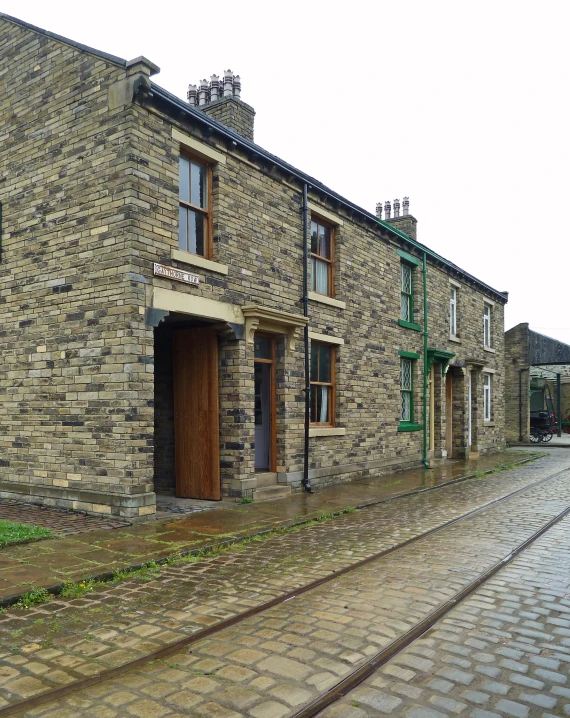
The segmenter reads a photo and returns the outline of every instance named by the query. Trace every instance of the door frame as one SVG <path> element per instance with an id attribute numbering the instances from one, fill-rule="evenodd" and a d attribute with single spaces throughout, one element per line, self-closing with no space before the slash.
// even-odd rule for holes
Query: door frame
<path id="1" fill-rule="evenodd" d="M 269 435 L 269 467 L 267 471 L 275 473 L 276 471 L 277 460 L 276 455 L 277 434 L 276 427 L 276 335 L 269 333 L 256 331 L 255 336 L 264 337 L 270 341 L 271 351 L 271 359 L 266 359 L 254 358 L 254 363 L 266 364 L 270 364 L 270 375 L 269 380 L 270 390 L 269 413 L 270 426 Z M 257 473 L 263 473 L 262 470 Z"/>
<path id="2" fill-rule="evenodd" d="M 467 441 L 468 447 L 468 452 L 472 451 L 471 450 L 472 442 L 472 371 L 468 370 L 468 410 L 467 414 L 468 424 L 468 437 Z"/>
<path id="3" fill-rule="evenodd" d="M 446 373 L 446 390 L 445 394 L 446 398 L 446 444 L 447 458 L 453 458 L 453 378 L 449 369 Z"/>

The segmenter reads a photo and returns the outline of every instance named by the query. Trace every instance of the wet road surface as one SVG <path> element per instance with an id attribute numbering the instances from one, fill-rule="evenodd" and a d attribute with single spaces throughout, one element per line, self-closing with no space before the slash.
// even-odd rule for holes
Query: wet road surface
<path id="1" fill-rule="evenodd" d="M 131 581 L 75 601 L 56 600 L 25 612 L 8 610 L 0 619 L 0 695 L 7 705 L 130 660 L 273 597 L 424 532 L 499 497 L 563 470 L 549 481 L 307 593 L 185 649 L 163 661 L 153 662 L 103 684 L 27 711 L 28 716 L 177 716 L 181 715 L 266 718 L 290 716 L 453 595 L 570 504 L 570 457 L 555 455 L 511 471 L 345 514 L 331 520 L 238 547 L 210 559 L 165 568 L 149 582 Z M 425 692 L 425 706 L 412 688 L 413 669 L 394 662 L 398 682 L 410 688 L 410 695 L 368 683 L 355 690 L 384 691 L 375 704 L 355 697 L 328 709 L 330 716 L 399 715 L 447 715 L 480 710 L 467 701 L 461 710 L 452 703 L 434 708 L 437 691 Z M 432 680 L 448 679 L 432 675 L 430 660 L 420 664 Z M 388 664 L 372 680 L 389 681 Z M 445 649 L 440 647 L 434 653 L 445 671 Z M 568 530 L 568 519 L 547 534 L 548 540 L 558 531 Z M 562 551 L 552 565 L 565 566 Z M 436 640 L 439 629 L 423 640 Z M 486 615 L 482 620 L 500 620 Z"/>

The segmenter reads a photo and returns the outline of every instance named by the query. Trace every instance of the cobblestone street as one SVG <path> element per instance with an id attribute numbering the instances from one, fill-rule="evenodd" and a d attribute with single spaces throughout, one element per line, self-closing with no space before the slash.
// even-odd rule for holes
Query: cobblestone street
<path id="1" fill-rule="evenodd" d="M 0 616 L 0 716 L 7 715 L 10 705 L 123 665 L 322 577 L 333 580 L 198 641 L 162 659 L 152 659 L 94 685 L 13 714 L 59 718 L 81 715 L 100 718 L 177 716 L 279 718 L 294 715 L 438 608 L 570 506 L 570 454 L 560 449 L 534 462 L 514 469 L 370 507 L 232 547 L 210 557 L 181 560 L 161 569 L 73 600 L 58 598 L 26 610 L 10 609 Z M 427 632 L 340 701 L 318 715 L 351 718 L 389 714 L 418 718 L 442 715 L 489 716 L 550 716 L 570 714 L 570 692 L 565 687 L 570 656 L 570 518 L 557 524 Z M 332 574 L 359 561 L 415 538 L 419 539 L 338 577 Z M 429 535 L 421 535 L 516 491 L 521 492 Z"/>

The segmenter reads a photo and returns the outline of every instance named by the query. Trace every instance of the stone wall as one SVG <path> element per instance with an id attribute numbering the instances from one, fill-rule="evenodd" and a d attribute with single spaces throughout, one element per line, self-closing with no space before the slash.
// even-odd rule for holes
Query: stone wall
<path id="1" fill-rule="evenodd" d="M 507 442 L 516 443 L 521 440 L 526 441 L 530 433 L 529 362 L 529 323 L 522 323 L 505 332 L 505 380 L 506 384 L 505 401 L 505 423 Z"/>
<path id="2" fill-rule="evenodd" d="M 0 18 L 0 125 L 8 130 L 0 143 L 0 200 L 3 205 L 3 253 L 0 268 L 0 358 L 0 496 L 25 499 L 104 514 L 112 513 L 134 518 L 155 512 L 152 478 L 153 407 L 139 395 L 143 375 L 152 374 L 138 328 L 139 307 L 132 303 L 129 258 L 132 248 L 132 217 L 138 204 L 131 185 L 133 167 L 129 134 L 133 112 L 128 106 L 111 113 L 108 106 L 108 88 L 126 77 L 126 68 Z"/>
<path id="3" fill-rule="evenodd" d="M 186 118 L 147 95 L 134 96 L 133 69 L 40 35 L 0 18 L 2 125 L 10 125 L 10 134 L 0 147 L 1 199 L 4 204 L 4 253 L 0 271 L 0 450 L 0 495 L 137 518 L 154 513 L 154 488 L 167 490 L 173 485 L 171 375 L 166 324 L 154 327 L 148 315 L 159 289 L 183 301 L 208 300 L 239 317 L 241 306 L 256 305 L 302 316 L 302 184 L 296 179 L 207 130 L 199 121 Z M 420 462 L 423 431 L 400 431 L 399 350 L 423 354 L 423 332 L 400 326 L 400 248 L 422 258 L 416 249 L 381 224 L 328 199 L 315 187 L 310 191 L 311 212 L 335 225 L 335 302 L 310 300 L 310 331 L 341 342 L 336 353 L 336 428 L 331 434 L 310 438 L 310 475 L 313 485 L 352 480 Z M 485 425 L 478 415 L 474 450 L 485 453 L 504 446 L 503 310 L 501 297 L 431 257 L 428 261 L 429 347 L 456 353 L 451 362 L 454 384 L 454 454 L 466 453 L 465 404 L 468 372 L 475 376 L 475 409 L 482 403 L 481 371 L 493 371 L 493 421 Z M 254 349 L 238 326 L 212 319 L 219 334 L 220 462 L 224 493 L 246 489 L 254 478 Z M 196 266 L 190 257 L 172 257 L 178 246 L 178 162 L 182 135 L 193 148 L 205 148 L 212 155 L 213 261 L 219 265 Z M 293 345 L 280 333 L 277 339 L 277 471 L 280 481 L 299 488 L 303 469 L 304 366 L 301 331 Z M 153 262 L 174 265 L 199 275 L 200 285 L 186 285 L 153 275 Z M 449 339 L 449 279 L 458 283 L 458 338 Z M 445 438 L 445 380 L 435 381 L 440 455 Z M 494 302 L 492 352 L 482 348 L 483 303 Z M 415 363 L 414 420 L 422 425 L 422 358 Z M 415 273 L 415 322 L 423 326 L 422 278 L 420 266 Z M 135 79 L 144 85 L 148 79 L 143 71 Z"/>

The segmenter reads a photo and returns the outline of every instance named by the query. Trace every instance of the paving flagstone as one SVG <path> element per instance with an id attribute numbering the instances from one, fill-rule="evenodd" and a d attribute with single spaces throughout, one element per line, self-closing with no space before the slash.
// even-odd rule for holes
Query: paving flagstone
<path id="1" fill-rule="evenodd" d="M 454 480 L 518 461 L 530 455 L 519 451 L 509 451 L 471 461 L 451 461 L 429 470 L 416 469 L 389 474 L 381 477 L 323 489 L 313 495 L 297 494 L 282 500 L 244 505 L 225 501 L 219 509 L 203 511 L 174 519 L 96 530 L 67 536 L 61 539 L 48 539 L 24 545 L 9 546 L 0 550 L 0 601 L 8 602 L 37 587 L 55 588 L 67 580 L 78 581 L 86 578 L 108 575 L 115 571 L 166 558 L 171 554 L 202 549 L 223 542 L 306 521 L 326 513 L 342 511 L 348 507 L 360 506 L 411 492 L 424 490 Z M 35 521 L 43 514 L 49 516 L 43 509 L 32 507 Z M 82 515 L 82 521 L 90 518 Z"/>

